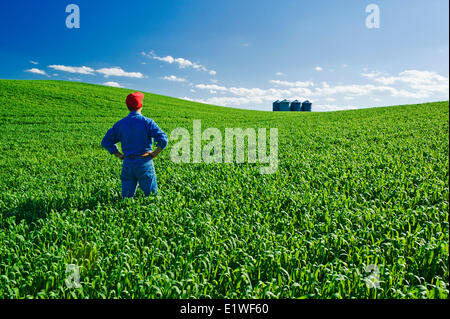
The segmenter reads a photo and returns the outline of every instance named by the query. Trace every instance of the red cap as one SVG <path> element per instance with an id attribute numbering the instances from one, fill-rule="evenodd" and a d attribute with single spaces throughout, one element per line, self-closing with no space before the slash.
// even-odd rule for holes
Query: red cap
<path id="1" fill-rule="evenodd" d="M 143 107 L 143 101 L 144 95 L 140 92 L 136 92 L 128 95 L 126 99 L 126 104 L 129 110 L 131 111 L 135 111 Z"/>

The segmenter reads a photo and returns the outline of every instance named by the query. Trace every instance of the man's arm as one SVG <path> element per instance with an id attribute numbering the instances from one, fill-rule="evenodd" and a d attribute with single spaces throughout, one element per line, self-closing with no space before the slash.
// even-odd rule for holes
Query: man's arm
<path id="1" fill-rule="evenodd" d="M 110 129 L 108 130 L 103 139 L 101 143 L 101 144 L 110 154 L 114 155 L 122 160 L 123 160 L 124 156 L 123 155 L 118 149 L 116 145 L 119 141 L 119 138 L 116 130 L 117 130 L 115 125 Z"/>
<path id="2" fill-rule="evenodd" d="M 152 151 L 142 155 L 144 157 L 148 157 L 149 156 L 153 158 L 156 158 L 168 144 L 168 138 L 165 132 L 159 128 L 155 121 L 151 120 L 149 121 L 147 131 L 148 129 L 148 135 L 151 139 L 152 137 L 156 143 L 156 149 Z"/>

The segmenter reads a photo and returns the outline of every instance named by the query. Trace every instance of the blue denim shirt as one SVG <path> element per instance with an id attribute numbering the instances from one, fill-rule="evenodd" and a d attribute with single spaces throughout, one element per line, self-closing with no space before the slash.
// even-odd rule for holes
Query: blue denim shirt
<path id="1" fill-rule="evenodd" d="M 110 154 L 114 154 L 118 152 L 118 149 L 116 143 L 121 142 L 122 150 L 125 157 L 132 155 L 141 155 L 152 150 L 152 138 L 156 142 L 156 146 L 163 149 L 167 146 L 168 140 L 167 136 L 152 119 L 145 117 L 137 112 L 130 112 L 128 116 L 115 123 L 112 128 L 108 130 L 101 143 L 101 144 Z"/>

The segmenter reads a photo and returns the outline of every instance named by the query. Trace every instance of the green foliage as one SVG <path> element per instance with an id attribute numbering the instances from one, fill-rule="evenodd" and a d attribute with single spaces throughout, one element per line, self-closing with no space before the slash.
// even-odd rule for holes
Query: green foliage
<path id="1" fill-rule="evenodd" d="M 101 148 L 100 142 L 107 129 L 128 113 L 123 103 L 129 90 L 69 82 L 0 80 L 0 298 L 333 298 L 448 298 L 449 258 L 449 102 L 324 113 L 278 113 L 238 110 L 200 104 L 147 93 L 143 114 L 152 118 L 168 133 L 176 127 L 192 128 L 192 119 L 202 119 L 202 128 L 217 127 L 223 131 L 227 127 L 279 127 L 279 169 L 275 175 L 260 175 L 255 164 L 173 164 L 166 150 L 155 162 L 161 196 L 145 198 L 140 190 L 134 200 L 120 200 L 120 176 L 121 162 Z M 81 289 L 68 289 L 64 283 L 68 263 L 80 267 Z M 378 265 L 380 282 L 378 288 L 368 288 L 364 280 L 366 265 Z"/>

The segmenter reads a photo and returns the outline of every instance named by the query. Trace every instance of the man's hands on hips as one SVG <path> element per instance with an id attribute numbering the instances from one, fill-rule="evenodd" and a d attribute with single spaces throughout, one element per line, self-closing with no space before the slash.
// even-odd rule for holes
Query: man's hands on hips
<path id="1" fill-rule="evenodd" d="M 162 150 L 161 148 L 157 147 L 156 149 L 146 153 L 145 153 L 140 156 L 146 158 L 150 157 L 153 159 L 157 157 Z M 118 152 L 113 154 L 121 160 L 125 159 L 124 158 L 124 155 L 119 151 Z"/>
<path id="2" fill-rule="evenodd" d="M 159 154 L 162 150 L 162 148 L 158 147 L 156 149 L 141 155 L 141 156 L 145 158 L 150 157 L 153 159 L 155 159 Z"/>
<path id="3" fill-rule="evenodd" d="M 121 160 L 125 159 L 124 158 L 124 156 L 120 151 L 114 154 L 114 155 L 120 159 Z"/>

